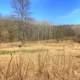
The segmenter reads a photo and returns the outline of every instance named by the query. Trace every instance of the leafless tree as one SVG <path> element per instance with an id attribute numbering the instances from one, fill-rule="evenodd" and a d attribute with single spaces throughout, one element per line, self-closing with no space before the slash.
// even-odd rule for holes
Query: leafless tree
<path id="1" fill-rule="evenodd" d="M 11 3 L 13 10 L 14 8 L 14 11 L 17 17 L 18 16 L 21 20 L 25 20 L 29 15 L 29 10 L 30 0 L 12 0 L 12 5 Z"/>
<path id="2" fill-rule="evenodd" d="M 19 40 L 22 41 L 22 45 L 24 43 L 25 36 L 24 35 L 26 34 L 24 33 L 25 31 L 24 30 L 25 30 L 24 28 L 25 28 L 24 26 L 25 26 L 25 24 L 24 24 L 28 20 L 28 17 L 29 17 L 29 5 L 30 5 L 30 0 L 12 0 L 12 4 L 11 5 L 12 5 L 12 7 L 14 9 L 14 12 L 16 16 L 19 18 L 20 21 L 19 21 L 19 27 L 20 29 L 19 30 L 20 30 L 20 32 L 19 35 L 20 35 L 20 39 Z M 27 25 L 26 25 L 27 26 Z M 21 34 L 21 35 L 20 34 Z M 19 37 L 19 36 L 18 36 Z"/>

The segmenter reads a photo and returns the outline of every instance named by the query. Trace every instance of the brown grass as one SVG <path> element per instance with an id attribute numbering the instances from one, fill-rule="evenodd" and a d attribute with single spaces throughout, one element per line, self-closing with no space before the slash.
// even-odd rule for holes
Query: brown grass
<path id="1" fill-rule="evenodd" d="M 16 56 L 12 56 L 7 59 L 7 60 L 6 62 L 4 57 L 3 60 L 5 61 L 1 61 L 0 64 L 0 80 L 80 80 L 80 63 L 78 63 L 78 59 L 77 61 L 76 57 L 70 56 L 58 55 L 50 56 L 49 53 L 45 53 L 47 54 L 38 54 L 34 57 L 36 58 L 34 60 L 33 56 L 29 56 L 29 55 L 26 57 L 22 55 L 22 56 L 20 55 Z"/>
<path id="2" fill-rule="evenodd" d="M 63 42 L 64 43 L 46 43 L 42 44 L 44 43 L 38 44 L 40 43 L 34 44 L 34 43 L 29 45 L 26 47 L 27 44 L 23 47 L 17 50 L 26 49 L 41 49 L 41 51 L 35 53 L 33 54 L 28 54 L 28 53 L 23 55 L 21 51 L 21 54 L 15 55 L 4 55 L 6 56 L 2 55 L 0 57 L 0 80 L 80 80 L 80 55 L 79 57 L 80 53 L 79 54 L 80 50 L 80 45 L 76 43 L 68 42 L 67 43 Z M 46 49 L 46 51 L 42 51 L 44 49 Z M 6 50 L 4 47 L 3 49 L 6 51 Z M 8 47 L 7 49 L 9 50 Z"/>

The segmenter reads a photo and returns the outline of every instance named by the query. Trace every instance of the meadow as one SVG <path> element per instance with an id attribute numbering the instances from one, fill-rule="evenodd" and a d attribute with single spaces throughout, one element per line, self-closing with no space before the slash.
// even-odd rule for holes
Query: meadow
<path id="1" fill-rule="evenodd" d="M 40 41 L 30 42 L 26 42 L 22 47 L 18 47 L 19 43 L 20 45 L 19 41 L 18 43 L 14 42 L 16 43 L 1 43 L 0 50 L 0 80 L 80 80 L 80 44 L 78 43 L 72 42 L 74 41 L 69 41 L 55 42 L 48 40 L 50 41 Z"/>

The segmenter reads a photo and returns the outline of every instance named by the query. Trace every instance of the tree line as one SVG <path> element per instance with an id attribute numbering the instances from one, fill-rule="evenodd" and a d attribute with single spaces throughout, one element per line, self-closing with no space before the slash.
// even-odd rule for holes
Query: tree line
<path id="1" fill-rule="evenodd" d="M 30 11 L 29 13 L 30 0 L 11 0 L 12 4 L 11 2 L 11 5 L 14 11 L 14 16 L 11 16 L 14 18 L 6 19 L 0 19 L 0 42 L 14 42 L 19 41 L 23 42 L 28 41 L 35 41 L 44 40 L 48 40 L 52 39 L 58 41 L 62 40 L 66 39 L 64 40 L 70 39 L 74 39 L 76 36 L 76 40 L 77 39 L 79 40 L 80 35 L 79 32 L 77 35 L 77 31 L 73 29 L 72 28 L 70 25 L 52 25 L 47 23 L 41 24 L 43 23 L 39 24 L 34 24 L 33 25 L 31 21 L 29 21 L 30 17 L 29 18 Z M 33 24 L 34 22 L 33 20 Z"/>
<path id="2" fill-rule="evenodd" d="M 58 25 L 54 25 L 46 24 L 48 25 L 44 24 L 34 24 L 30 22 L 23 23 L 25 24 L 22 26 L 19 24 L 22 22 L 13 20 L 12 21 L 10 20 L 0 20 L 0 42 L 10 42 L 23 41 L 21 42 L 27 41 L 31 41 L 46 40 L 50 40 L 51 39 L 59 41 L 62 40 L 72 39 L 76 37 L 77 35 L 79 38 L 79 34 L 77 34 L 78 32 L 77 31 L 73 29 L 74 28 L 68 25 L 62 25 L 56 26 Z"/>

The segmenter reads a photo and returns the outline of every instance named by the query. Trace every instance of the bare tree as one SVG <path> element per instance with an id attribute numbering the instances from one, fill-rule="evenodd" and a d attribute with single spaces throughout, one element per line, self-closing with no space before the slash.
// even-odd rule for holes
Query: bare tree
<path id="1" fill-rule="evenodd" d="M 27 17 L 28 19 L 29 14 L 29 10 L 30 0 L 12 0 L 12 5 L 11 3 L 13 10 L 14 8 L 14 11 L 17 17 L 20 17 L 18 18 L 24 21 Z"/>
<path id="2" fill-rule="evenodd" d="M 20 20 L 19 23 L 19 31 L 20 29 L 19 33 L 20 31 L 19 35 L 21 36 L 17 36 L 21 38 L 18 40 L 22 41 L 22 44 L 24 44 L 25 34 L 25 30 L 24 32 L 25 28 L 24 25 L 25 27 L 24 22 L 28 19 L 29 15 L 29 10 L 30 0 L 12 0 L 12 4 L 11 4 L 13 9 L 14 9 L 15 14 L 19 19 Z M 27 25 L 26 24 L 26 26 L 27 26 Z"/>

